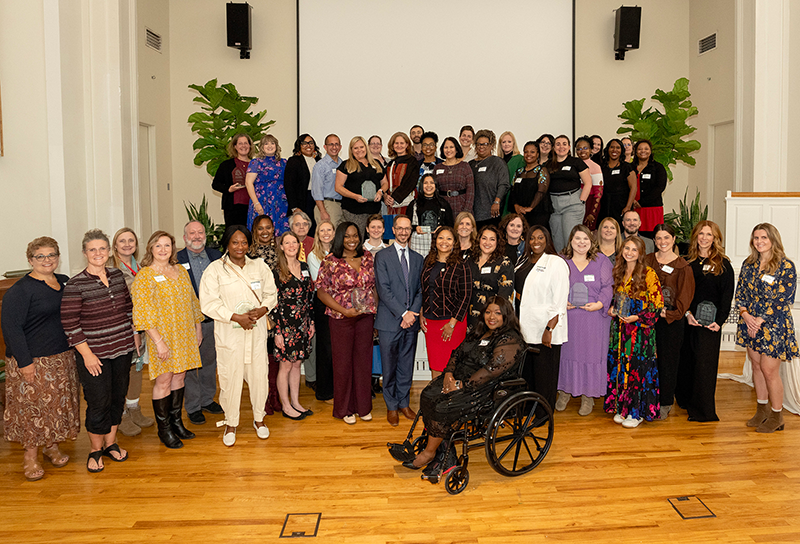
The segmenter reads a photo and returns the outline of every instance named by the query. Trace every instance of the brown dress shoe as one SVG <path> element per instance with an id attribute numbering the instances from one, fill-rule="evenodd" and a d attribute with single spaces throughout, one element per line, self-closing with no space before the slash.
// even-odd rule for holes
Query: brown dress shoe
<path id="1" fill-rule="evenodd" d="M 388 410 L 387 413 L 387 420 L 391 426 L 398 426 L 399 424 L 399 420 L 398 411 L 394 410 Z"/>
<path id="2" fill-rule="evenodd" d="M 407 419 L 414 420 L 416 417 L 416 412 L 415 412 L 409 407 L 404 407 L 400 409 L 400 413 L 402 413 Z"/>

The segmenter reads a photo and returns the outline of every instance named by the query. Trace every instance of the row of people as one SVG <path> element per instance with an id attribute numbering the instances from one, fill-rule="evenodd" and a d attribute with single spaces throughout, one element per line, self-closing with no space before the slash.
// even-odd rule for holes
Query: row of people
<path id="1" fill-rule="evenodd" d="M 578 138 L 573 151 L 568 137 L 545 134 L 519 148 L 514 134 L 505 131 L 498 140 L 492 130 L 473 131 L 470 126 L 462 127 L 459 139 L 447 136 L 439 146 L 439 135 L 413 127 L 409 136 L 399 131 L 388 140 L 388 161 L 383 157 L 381 137 L 354 137 L 350 142 L 346 161 L 339 157 L 342 145 L 338 135 L 330 134 L 324 139 L 325 157 L 310 134 L 299 135 L 290 158 L 281 160 L 281 148 L 276 138 L 268 133 L 259 143 L 255 159 L 253 141 L 245 134 L 237 134 L 229 144 L 230 159 L 220 165 L 211 187 L 221 193 L 226 225 L 245 224 L 251 229 L 254 217 L 266 213 L 275 219 L 278 235 L 288 229 L 287 219 L 296 211 L 303 211 L 316 222 L 329 220 L 336 226 L 345 219 L 365 230 L 367 217 L 378 212 L 386 217 L 385 228 L 391 229 L 391 217 L 399 213 L 411 215 L 406 209 L 416 197 L 446 202 L 454 216 L 464 210 L 473 214 L 479 225 L 497 224 L 500 218 L 511 211 L 525 216 L 528 223 L 549 226 L 557 246 L 562 248 L 572 227 L 582 223 L 594 230 L 602 217 L 620 218 L 628 209 L 639 209 L 646 233 L 663 220 L 662 194 L 666 186 L 666 169 L 652 158 L 652 144 L 644 139 L 632 146 L 633 162 L 626 161 L 627 148 L 623 140 L 613 139 L 603 148 L 600 136 Z M 423 176 L 432 174 L 434 187 L 426 194 Z"/>

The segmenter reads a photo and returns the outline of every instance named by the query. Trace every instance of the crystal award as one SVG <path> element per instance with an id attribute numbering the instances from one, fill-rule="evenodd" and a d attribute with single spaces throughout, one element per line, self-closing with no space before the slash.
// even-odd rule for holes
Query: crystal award
<path id="1" fill-rule="evenodd" d="M 377 192 L 375 184 L 371 180 L 367 180 L 362 183 L 361 188 L 361 196 L 365 198 L 369 201 L 374 201 Z"/>
<path id="2" fill-rule="evenodd" d="M 370 299 L 371 294 L 370 290 L 362 288 L 357 287 L 352 290 L 351 299 L 353 308 L 362 313 L 364 313 L 367 311 Z"/>
<path id="3" fill-rule="evenodd" d="M 675 309 L 674 302 L 674 293 L 671 287 L 666 286 L 662 286 L 662 293 L 664 302 L 664 306 L 666 310 L 670 311 Z"/>
<path id="4" fill-rule="evenodd" d="M 707 326 L 714 322 L 716 318 L 717 308 L 711 301 L 704 301 L 698 304 L 695 314 L 695 318 L 697 322 L 704 326 Z"/>
<path id="5" fill-rule="evenodd" d="M 588 291 L 588 287 L 583 283 L 574 283 L 570 289 L 569 296 L 569 303 L 576 307 L 581 307 L 585 305 L 589 302 Z"/>
<path id="6" fill-rule="evenodd" d="M 614 300 L 614 305 L 615 311 L 618 317 L 625 318 L 629 317 L 631 315 L 630 306 L 630 298 L 623 293 L 616 293 Z"/>

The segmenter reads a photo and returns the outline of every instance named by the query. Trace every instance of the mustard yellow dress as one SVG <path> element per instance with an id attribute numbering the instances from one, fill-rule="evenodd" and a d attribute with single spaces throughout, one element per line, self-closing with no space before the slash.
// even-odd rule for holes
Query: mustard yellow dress
<path id="1" fill-rule="evenodd" d="M 141 269 L 137 274 L 131 288 L 133 304 L 133 319 L 136 330 L 143 331 L 150 329 L 157 329 L 170 351 L 169 358 L 163 361 L 156 356 L 157 350 L 155 343 L 147 335 L 147 347 L 150 354 L 149 373 L 151 380 L 166 372 L 179 373 L 202 366 L 196 335 L 196 324 L 202 322 L 204 318 L 187 272 L 184 268 L 178 266 L 179 274 L 178 279 L 172 279 L 157 272 L 150 266 Z"/>

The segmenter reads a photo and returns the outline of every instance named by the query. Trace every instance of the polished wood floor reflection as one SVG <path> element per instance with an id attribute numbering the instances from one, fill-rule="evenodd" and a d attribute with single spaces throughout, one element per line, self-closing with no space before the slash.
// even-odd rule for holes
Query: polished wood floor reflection
<path id="1" fill-rule="evenodd" d="M 690 424 L 681 409 L 666 420 L 626 431 L 598 408 L 588 417 L 577 416 L 578 400 L 573 400 L 565 412 L 557 414 L 554 444 L 547 458 L 533 473 L 519 478 L 503 478 L 488 467 L 482 449 L 471 452 L 469 487 L 459 496 L 449 496 L 442 485 L 431 485 L 393 461 L 386 450 L 386 441 L 401 441 L 411 422 L 405 419 L 397 429 L 386 424 L 384 403 L 375 402 L 374 420 L 349 426 L 331 417 L 331 406 L 311 400 L 310 390 L 303 388 L 304 400 L 317 414 L 299 423 L 276 415 L 265 418 L 272 434 L 267 441 L 257 439 L 245 408 L 235 447 L 226 449 L 212 415 L 204 426 L 190 426 L 199 436 L 175 452 L 160 446 L 153 427 L 134 438 L 119 437 L 131 454 L 125 463 L 106 462 L 104 473 L 88 474 L 84 466 L 89 443 L 85 432 L 65 449 L 74 459 L 61 470 L 44 463 L 46 474 L 42 481 L 26 482 L 21 471 L 22 450 L 16 443 L 0 445 L 0 490 L 4 514 L 0 529 L 0 541 L 17 543 L 276 542 L 288 513 L 322 513 L 317 542 L 378 543 L 421 542 L 495 543 L 556 541 L 610 543 L 800 542 L 800 418 L 788 414 L 785 431 L 763 436 L 744 426 L 756 406 L 751 387 L 720 379 L 717 392 L 719 423 Z M 683 520 L 667 500 L 681 496 L 698 496 L 717 517 Z M 724 354 L 721 371 L 740 371 L 742 354 Z M 415 384 L 413 407 L 424 383 Z M 143 399 L 146 413 L 152 414 L 149 399 Z"/>

